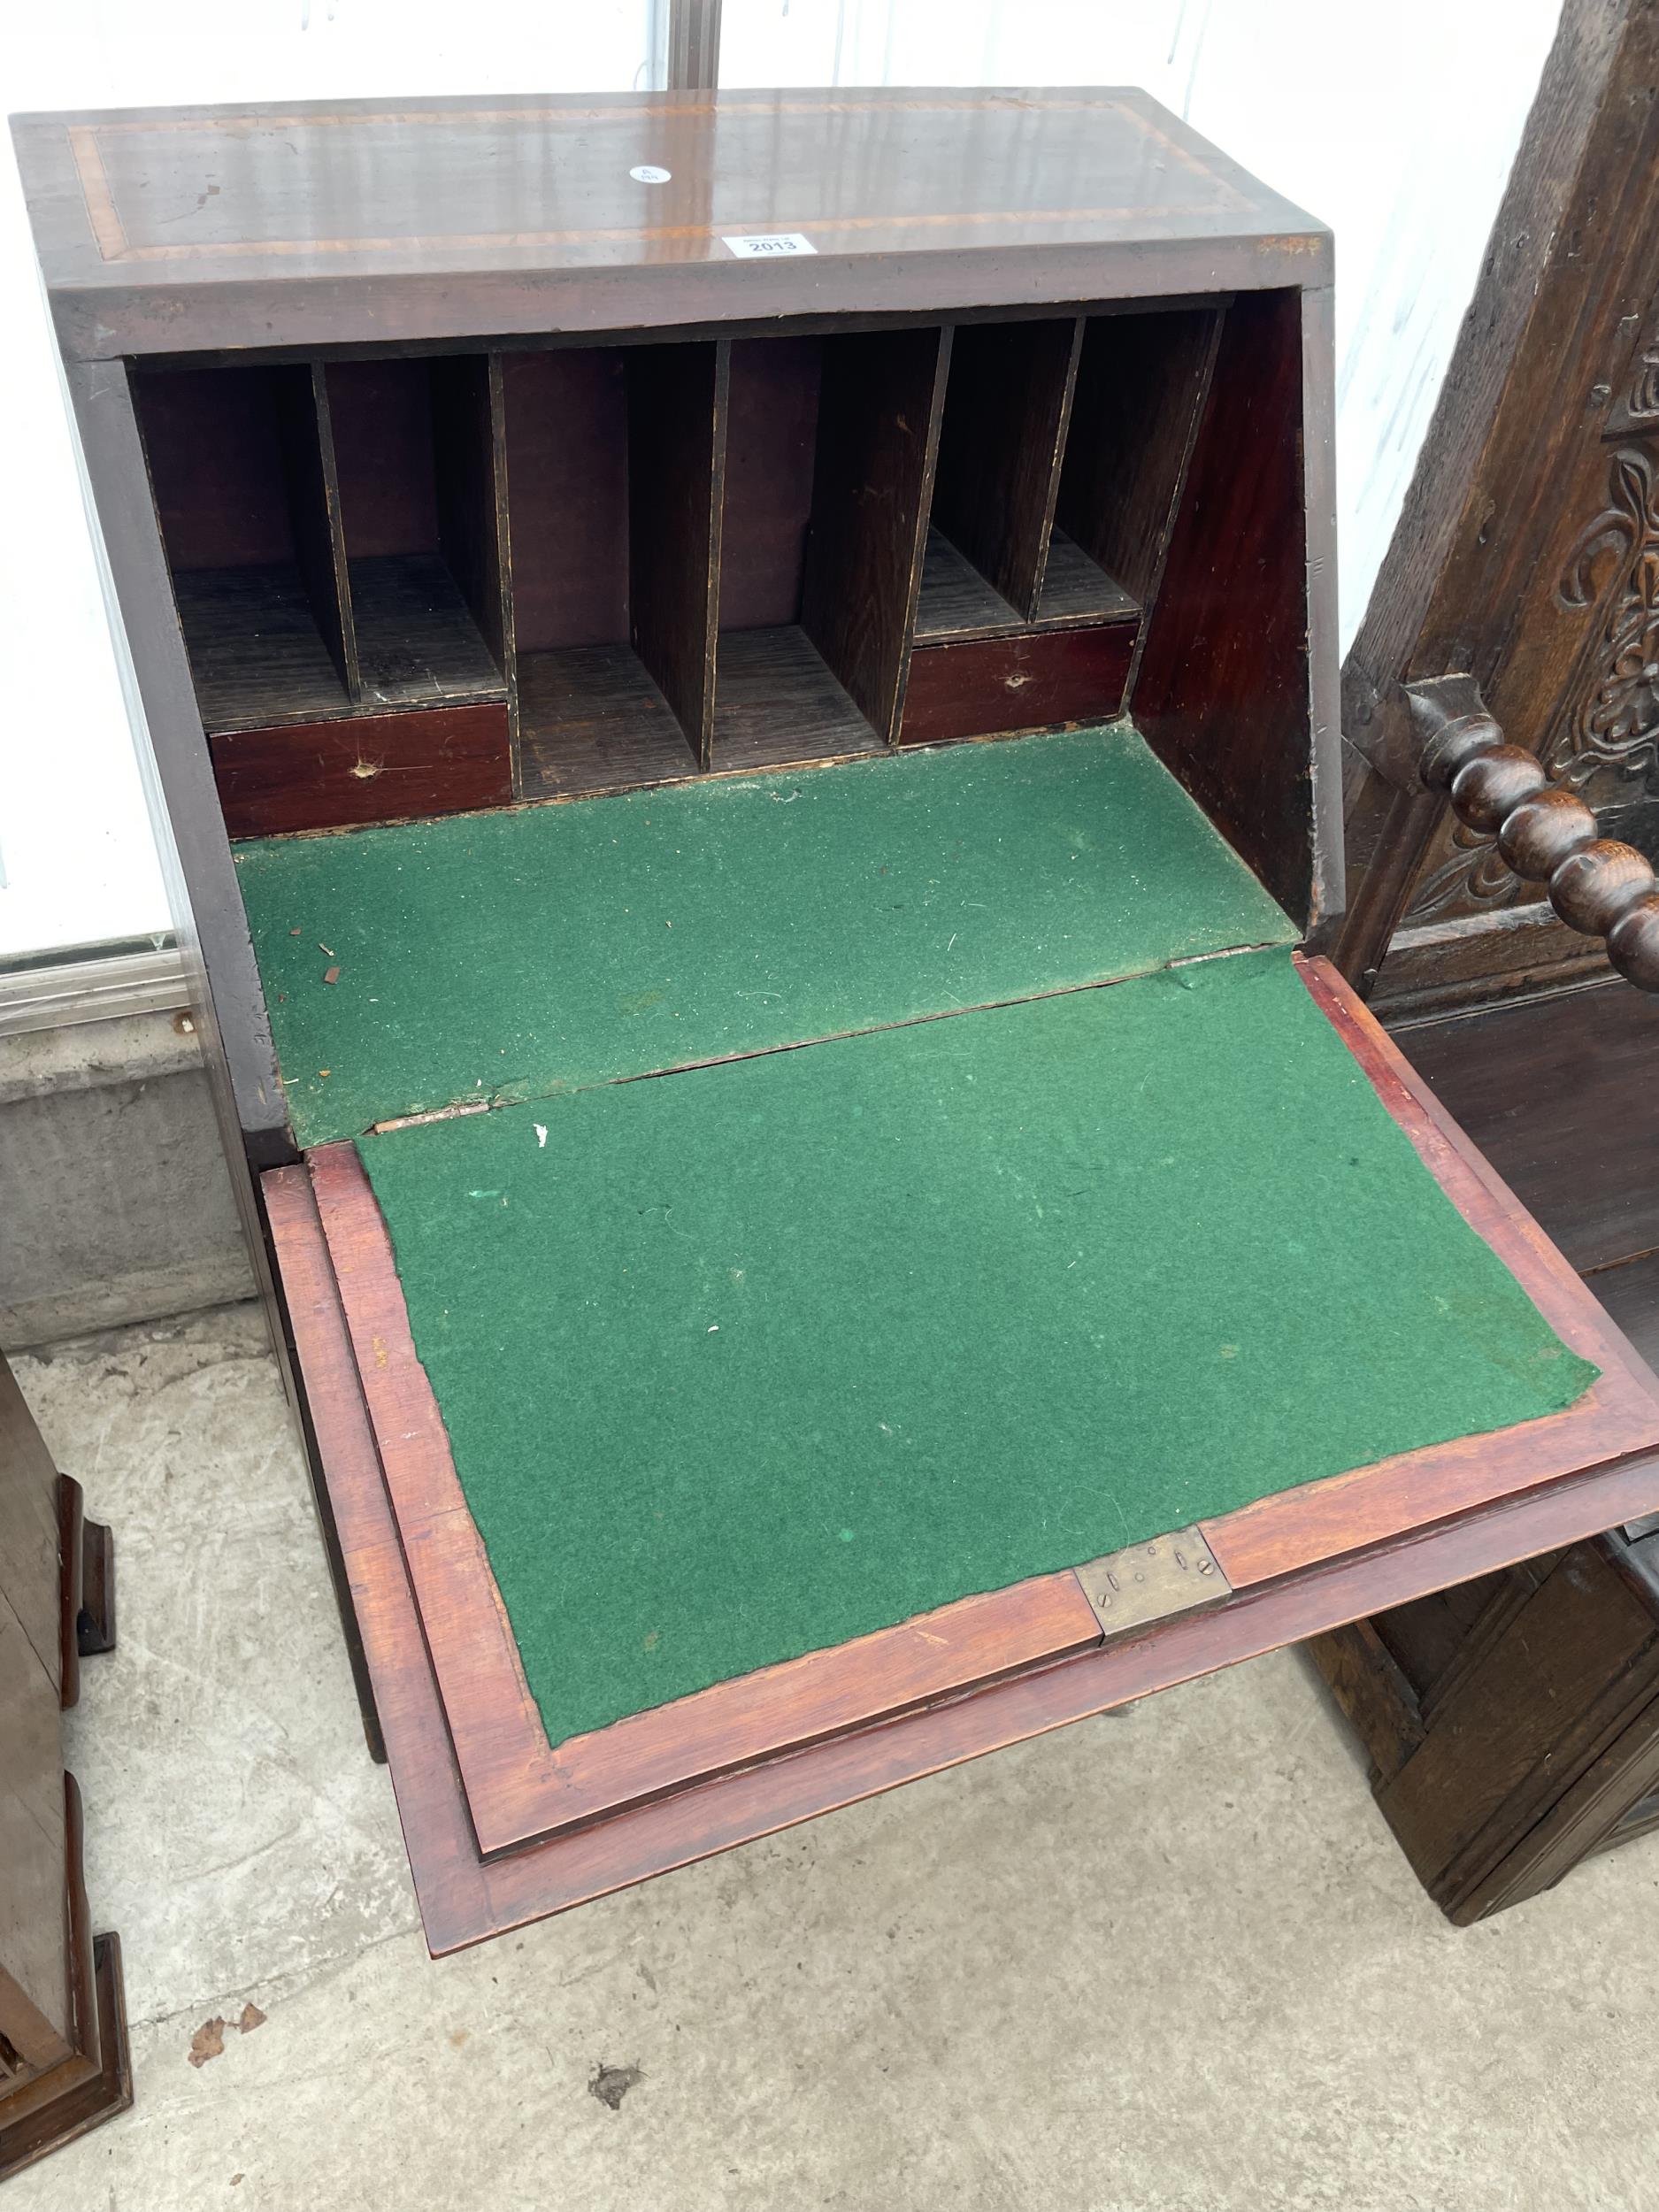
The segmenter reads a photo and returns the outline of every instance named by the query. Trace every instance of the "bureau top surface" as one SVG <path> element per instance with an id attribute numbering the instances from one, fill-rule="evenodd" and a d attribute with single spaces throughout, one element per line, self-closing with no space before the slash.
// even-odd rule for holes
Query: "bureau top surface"
<path id="1" fill-rule="evenodd" d="M 906 311 L 1328 281 L 1328 234 L 1145 95 L 1130 89 L 888 89 L 584 95 L 111 111 L 19 117 L 12 121 L 36 242 L 66 351 L 80 356 L 570 331 L 846 312 Z"/>

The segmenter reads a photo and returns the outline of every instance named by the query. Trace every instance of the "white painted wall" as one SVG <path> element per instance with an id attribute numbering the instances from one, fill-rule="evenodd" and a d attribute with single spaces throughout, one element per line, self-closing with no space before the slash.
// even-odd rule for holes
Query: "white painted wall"
<path id="1" fill-rule="evenodd" d="M 1344 643 L 1357 626 L 1429 419 L 1555 23 L 1559 0 L 1397 0 L 1385 12 L 1326 0 L 725 0 L 722 82 L 735 86 L 856 83 L 1140 83 L 1337 232 L 1339 543 Z M 165 929 L 166 920 L 94 570 L 50 340 L 9 156 L 0 168 L 0 403 L 8 526 L 0 541 L 0 957 Z M 488 91 L 612 89 L 646 81 L 649 0 L 55 0 L 51 12 L 5 28 L 0 96 L 8 109 Z"/>

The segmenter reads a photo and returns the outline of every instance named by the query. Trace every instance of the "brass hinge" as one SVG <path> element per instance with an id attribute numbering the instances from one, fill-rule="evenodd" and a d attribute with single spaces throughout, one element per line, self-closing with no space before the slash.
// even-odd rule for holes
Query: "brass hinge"
<path id="1" fill-rule="evenodd" d="M 1197 1528 L 1190 1526 L 1103 1556 L 1075 1570 L 1105 1636 L 1113 1636 L 1217 1601 L 1232 1594 L 1232 1586 Z"/>

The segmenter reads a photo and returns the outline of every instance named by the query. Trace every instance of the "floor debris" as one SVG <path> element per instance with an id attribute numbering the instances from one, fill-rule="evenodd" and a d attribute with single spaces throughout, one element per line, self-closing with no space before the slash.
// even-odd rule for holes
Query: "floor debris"
<path id="1" fill-rule="evenodd" d="M 589 2093 L 613 2111 L 618 2110 L 626 2095 L 642 2078 L 641 2070 L 636 2066 L 615 2067 L 600 2061 L 588 2084 Z"/>

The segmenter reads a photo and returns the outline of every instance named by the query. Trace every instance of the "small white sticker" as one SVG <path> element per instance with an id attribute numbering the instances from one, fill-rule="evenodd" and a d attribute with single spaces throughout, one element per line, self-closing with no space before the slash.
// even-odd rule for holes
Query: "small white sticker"
<path id="1" fill-rule="evenodd" d="M 733 253 L 740 257 L 782 257 L 816 254 L 816 247 L 802 234 L 751 234 L 724 236 L 723 242 Z"/>
<path id="2" fill-rule="evenodd" d="M 641 165 L 631 168 L 629 174 L 634 180 L 644 184 L 661 184 L 671 180 L 672 172 L 665 168 L 649 165 Z"/>

